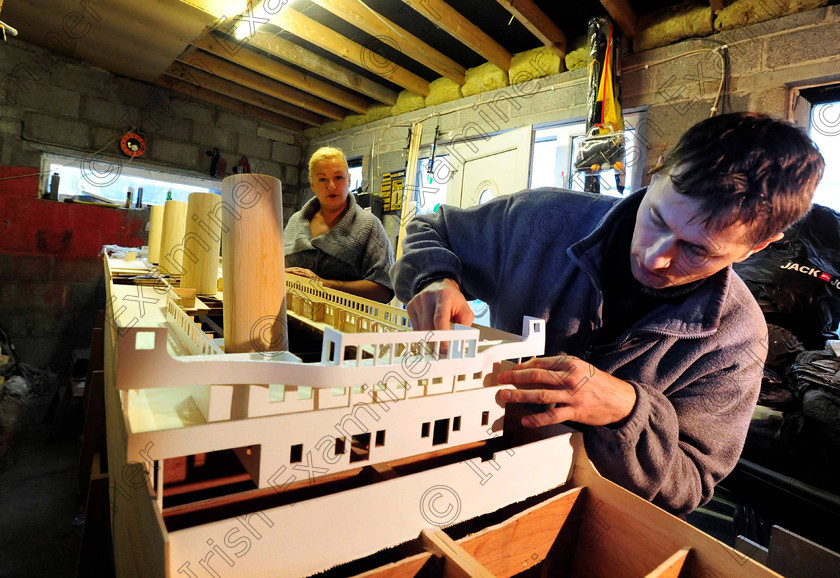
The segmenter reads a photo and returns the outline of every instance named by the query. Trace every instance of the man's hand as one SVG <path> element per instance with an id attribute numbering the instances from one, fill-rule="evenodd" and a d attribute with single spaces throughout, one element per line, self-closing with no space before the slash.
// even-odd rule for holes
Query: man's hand
<path id="1" fill-rule="evenodd" d="M 501 402 L 543 404 L 550 406 L 545 412 L 526 416 L 522 420 L 522 426 L 535 427 L 569 421 L 598 426 L 615 423 L 630 415 L 636 403 L 636 392 L 632 385 L 596 368 L 592 365 L 578 358 L 562 354 L 554 357 L 532 359 L 516 366 L 511 370 L 500 372 L 497 379 L 500 384 L 515 384 L 518 390 L 501 390 L 499 397 Z"/>
<path id="2" fill-rule="evenodd" d="M 409 314 L 413 330 L 445 330 L 450 329 L 450 322 L 454 322 L 469 326 L 473 323 L 474 315 L 460 290 L 459 285 L 453 279 L 446 279 L 429 284 L 424 288 L 408 303 L 406 308 Z"/>
<path id="3" fill-rule="evenodd" d="M 307 278 L 316 280 L 320 279 L 319 276 L 312 271 L 308 269 L 299 267 L 289 267 L 285 269 L 286 274 L 287 273 L 293 274 Z"/>

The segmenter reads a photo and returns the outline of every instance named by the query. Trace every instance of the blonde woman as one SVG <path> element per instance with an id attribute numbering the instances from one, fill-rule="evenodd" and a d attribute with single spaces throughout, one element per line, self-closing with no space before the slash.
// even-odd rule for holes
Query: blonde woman
<path id="1" fill-rule="evenodd" d="M 387 302 L 393 297 L 393 286 L 388 274 L 394 259 L 392 246 L 380 221 L 374 216 L 358 207 L 354 196 L 349 191 L 350 180 L 347 162 L 342 150 L 331 147 L 322 147 L 313 154 L 309 162 L 310 185 L 315 196 L 290 218 L 284 233 L 284 250 L 287 272 L 318 280 L 327 288 L 336 289 L 372 300 Z"/>

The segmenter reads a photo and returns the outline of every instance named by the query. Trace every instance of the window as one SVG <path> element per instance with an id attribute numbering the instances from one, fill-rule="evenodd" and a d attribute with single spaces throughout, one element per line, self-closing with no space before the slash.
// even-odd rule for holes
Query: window
<path id="1" fill-rule="evenodd" d="M 453 418 L 453 431 L 460 431 L 461 423 L 461 416 L 457 416 Z"/>
<path id="2" fill-rule="evenodd" d="M 368 433 L 360 434 L 352 436 L 351 441 L 351 445 L 350 462 L 365 461 L 369 459 L 369 455 L 371 435 L 368 431 Z"/>
<path id="3" fill-rule="evenodd" d="M 824 174 L 814 196 L 813 202 L 840 211 L 840 166 L 832 160 L 840 157 L 840 100 L 830 102 L 826 102 L 814 105 L 811 110 L 810 135 L 819 148 L 826 162 Z"/>
<path id="4" fill-rule="evenodd" d="M 485 426 L 489 424 L 489 411 L 484 411 L 483 413 L 482 411 L 481 422 L 481 426 Z"/>
<path id="5" fill-rule="evenodd" d="M 446 419 L 435 420 L 434 429 L 432 445 L 439 445 L 447 443 L 448 439 L 450 420 Z"/>
<path id="6" fill-rule="evenodd" d="M 352 192 L 359 192 L 362 186 L 363 180 L 363 162 L 361 157 L 348 160 L 348 167 L 350 178 L 349 190 Z"/>
<path id="7" fill-rule="evenodd" d="M 345 452 L 345 437 L 336 437 L 335 441 L 335 445 L 334 452 L 336 456 L 343 455 Z"/>
<path id="8" fill-rule="evenodd" d="M 302 460 L 302 444 L 296 444 L 291 446 L 290 457 L 290 463 L 300 463 Z"/>
<path id="9" fill-rule="evenodd" d="M 385 445 L 385 430 L 380 430 L 376 432 L 375 442 L 375 446 L 380 447 Z"/>
<path id="10" fill-rule="evenodd" d="M 430 433 L 430 422 L 424 422 L 421 427 L 421 438 L 425 438 L 429 437 Z"/>
<path id="11" fill-rule="evenodd" d="M 221 183 L 217 180 L 195 176 L 188 176 L 145 167 L 131 163 L 127 160 L 122 162 L 110 162 L 107 157 L 77 158 L 62 155 L 46 154 L 42 158 L 42 170 L 45 183 L 45 190 L 49 190 L 49 184 L 53 174 L 58 173 L 60 177 L 59 200 L 77 195 L 91 195 L 121 205 L 125 204 L 127 188 L 133 187 L 132 206 L 136 201 L 139 187 L 143 189 L 142 201 L 144 205 L 159 205 L 165 202 L 170 191 L 174 200 L 187 201 L 190 193 L 197 192 L 212 192 L 221 195 Z"/>
<path id="12" fill-rule="evenodd" d="M 531 188 L 547 186 L 584 191 L 584 174 L 573 170 L 572 166 L 578 142 L 585 132 L 585 122 L 579 122 L 547 126 L 535 129 L 531 168 Z M 625 159 L 624 194 L 631 192 L 641 186 L 641 172 L 639 168 L 643 166 L 643 156 L 644 146 L 636 146 L 636 127 L 643 116 L 639 113 L 625 113 Z M 622 196 L 617 189 L 614 170 L 600 172 L 600 193 L 612 196 Z"/>

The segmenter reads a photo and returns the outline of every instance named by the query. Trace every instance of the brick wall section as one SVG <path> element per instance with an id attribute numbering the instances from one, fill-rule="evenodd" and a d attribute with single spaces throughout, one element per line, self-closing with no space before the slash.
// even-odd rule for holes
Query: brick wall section
<path id="1" fill-rule="evenodd" d="M 722 110 L 729 112 L 748 110 L 768 113 L 781 117 L 786 116 L 788 86 L 840 81 L 840 6 L 828 6 L 700 39 L 693 39 L 624 58 L 622 81 L 624 109 L 647 108 L 644 130 L 639 132 L 646 154 L 642 160 L 647 170 L 670 147 L 687 128 L 709 115 L 720 78 L 719 58 L 710 50 L 723 43 L 729 44 L 730 79 Z M 389 118 L 344 131 L 314 138 L 306 144 L 304 162 L 317 147 L 327 145 L 341 147 L 349 157 L 374 154 L 368 161 L 373 168 L 369 191 L 378 192 L 382 173 L 400 169 L 405 165 L 408 130 L 411 123 L 423 120 L 422 145 L 430 145 L 438 123 L 445 140 L 462 138 L 469 126 L 468 135 L 487 134 L 528 125 L 567 121 L 583 121 L 586 113 L 587 83 L 586 70 L 581 69 L 535 80 Z M 386 217 L 386 229 L 394 236 L 397 220 Z M 436 154 L 446 154 L 448 147 L 439 145 Z M 301 180 L 305 185 L 307 177 L 303 162 Z M 301 199 L 308 197 L 309 189 L 303 189 Z"/>
<path id="2" fill-rule="evenodd" d="M 8 178 L 37 173 L 39 169 L 31 167 L 0 167 L 0 242 L 0 269 L 4 274 L 0 289 L 0 323 L 9 335 L 21 360 L 37 367 L 51 367 L 58 372 L 66 369 L 72 349 L 88 347 L 96 310 L 103 308 L 105 298 L 103 268 L 99 253 L 103 244 L 117 244 L 125 246 L 141 246 L 145 243 L 148 212 L 117 209 L 55 202 L 38 198 L 38 177 Z"/>

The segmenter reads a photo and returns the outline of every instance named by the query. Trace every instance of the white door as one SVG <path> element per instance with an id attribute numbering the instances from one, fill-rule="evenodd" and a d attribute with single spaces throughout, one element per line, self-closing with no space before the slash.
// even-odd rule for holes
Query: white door
<path id="1" fill-rule="evenodd" d="M 477 139 L 467 143 L 459 143 L 449 146 L 449 160 L 454 170 L 454 176 L 449 184 L 447 195 L 449 204 L 455 205 L 465 208 L 486 202 L 497 196 L 515 193 L 528 187 L 532 137 L 532 130 L 530 126 L 525 126 L 483 139 Z M 469 303 L 475 315 L 474 324 L 489 326 L 490 322 L 489 308 L 483 301 L 475 300 Z"/>

